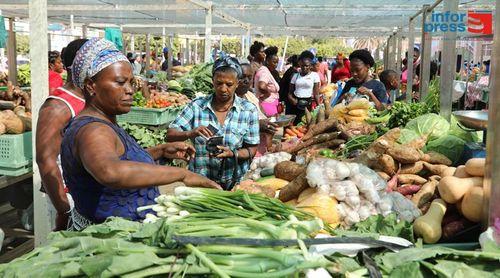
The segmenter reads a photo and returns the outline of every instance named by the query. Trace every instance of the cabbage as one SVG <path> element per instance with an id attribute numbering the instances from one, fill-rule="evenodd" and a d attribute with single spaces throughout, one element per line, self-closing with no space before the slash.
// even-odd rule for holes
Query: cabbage
<path id="1" fill-rule="evenodd" d="M 428 141 L 431 141 L 447 135 L 450 128 L 450 125 L 446 119 L 436 114 L 430 113 L 418 117 L 408 122 L 405 128 L 406 129 L 414 131 L 419 137 L 424 136 L 428 136 Z"/>
<path id="2" fill-rule="evenodd" d="M 478 142 L 479 140 L 478 132 L 476 131 L 472 131 L 472 132 L 464 130 L 460 125 L 459 127 L 459 123 L 454 115 L 451 116 L 450 129 L 448 133 L 449 134 L 458 137 L 467 142 Z"/>
<path id="3" fill-rule="evenodd" d="M 455 164 L 459 161 L 462 155 L 464 148 L 466 142 L 460 138 L 453 135 L 446 135 L 435 140 L 429 141 L 426 145 L 422 151 L 427 152 L 433 151 L 444 155 L 447 157 Z"/>
<path id="4" fill-rule="evenodd" d="M 412 130 L 404 128 L 402 130 L 401 128 L 400 136 L 397 141 L 401 144 L 406 144 L 416 139 L 420 138 L 420 136 L 413 130 Z"/>

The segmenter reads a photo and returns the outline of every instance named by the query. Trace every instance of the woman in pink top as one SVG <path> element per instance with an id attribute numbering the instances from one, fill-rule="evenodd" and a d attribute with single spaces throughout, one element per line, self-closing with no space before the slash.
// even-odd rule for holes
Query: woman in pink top
<path id="1" fill-rule="evenodd" d="M 277 57 L 278 47 L 271 47 L 266 50 L 266 58 L 265 60 L 266 66 L 261 66 L 257 71 L 254 78 L 254 86 L 256 95 L 259 99 L 260 105 L 266 116 L 270 117 L 278 114 L 279 96 L 279 85 L 273 76 L 270 70 L 275 70 L 278 62 L 278 55 Z"/>

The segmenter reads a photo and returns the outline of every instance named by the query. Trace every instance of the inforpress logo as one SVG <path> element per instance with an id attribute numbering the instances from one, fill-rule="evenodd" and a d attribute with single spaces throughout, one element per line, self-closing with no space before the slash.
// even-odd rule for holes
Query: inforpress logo
<path id="1" fill-rule="evenodd" d="M 467 24 L 468 26 L 467 31 L 470 33 L 483 34 L 488 35 L 492 34 L 493 16 L 491 11 L 468 11 L 467 20 Z"/>
<path id="2" fill-rule="evenodd" d="M 493 18 L 492 11 L 474 11 L 470 10 L 466 13 L 460 13 L 462 12 L 454 13 L 449 11 L 445 12 L 434 12 L 432 13 L 430 22 L 425 24 L 424 29 L 425 32 L 467 32 L 475 34 L 483 34 L 488 35 L 492 34 L 492 25 Z"/>

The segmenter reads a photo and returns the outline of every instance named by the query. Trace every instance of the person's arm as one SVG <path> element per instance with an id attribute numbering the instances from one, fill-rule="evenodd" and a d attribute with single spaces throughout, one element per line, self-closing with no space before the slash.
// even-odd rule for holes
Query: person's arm
<path id="1" fill-rule="evenodd" d="M 297 105 L 298 101 L 294 94 L 295 90 L 295 84 L 290 84 L 290 87 L 288 95 L 288 99 L 291 104 L 295 106 Z"/>
<path id="2" fill-rule="evenodd" d="M 39 170 L 42 182 L 46 192 L 55 208 L 57 212 L 56 225 L 55 229 L 58 230 L 66 229 L 67 225 L 68 214 L 70 207 L 66 194 L 64 190 L 64 185 L 61 173 L 57 163 L 57 158 L 60 153 L 60 149 L 62 138 L 61 132 L 71 118 L 71 114 L 67 106 L 61 101 L 54 99 L 48 99 L 42 106 L 39 112 L 36 136 L 36 160 Z"/>
<path id="3" fill-rule="evenodd" d="M 216 188 L 221 188 L 217 184 L 210 180 L 185 169 L 131 161 L 119 160 L 125 149 L 123 144 L 114 131 L 108 126 L 101 123 L 92 123 L 85 126 L 80 130 L 75 138 L 76 153 L 83 166 L 98 182 L 107 187 L 118 189 L 142 188 L 162 184 L 169 184 L 175 182 L 183 182 L 188 186 L 194 186 Z"/>
<path id="4" fill-rule="evenodd" d="M 314 83 L 313 90 L 313 95 L 314 99 L 319 106 L 320 103 L 320 96 L 319 91 L 320 83 Z"/>
<path id="5" fill-rule="evenodd" d="M 260 100 L 267 99 L 271 94 L 271 93 L 268 88 L 267 83 L 264 81 L 259 81 L 258 83 L 258 87 L 260 94 L 259 98 L 262 99 Z"/>
<path id="6" fill-rule="evenodd" d="M 193 157 L 195 153 L 195 149 L 190 145 L 183 142 L 174 142 L 162 144 L 146 149 L 153 159 L 157 160 L 161 158 L 174 159 L 182 159 L 188 161 Z"/>

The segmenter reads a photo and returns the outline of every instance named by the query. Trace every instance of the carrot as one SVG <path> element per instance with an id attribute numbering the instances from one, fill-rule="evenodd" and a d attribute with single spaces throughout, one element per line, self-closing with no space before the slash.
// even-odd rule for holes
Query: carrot
<path id="1" fill-rule="evenodd" d="M 306 130 L 305 126 L 299 126 L 301 127 L 297 127 L 297 131 L 298 130 L 303 133 L 307 132 L 307 128 Z"/>
<path id="2" fill-rule="evenodd" d="M 303 138 L 304 134 L 302 132 L 298 131 L 297 130 L 297 134 L 296 132 L 298 138 Z"/>
<path id="3" fill-rule="evenodd" d="M 332 118 L 327 120 L 320 123 L 314 125 L 308 130 L 303 139 L 307 140 L 315 136 L 316 135 L 323 133 L 337 126 L 338 122 L 336 118 Z"/>
<path id="4" fill-rule="evenodd" d="M 286 129 L 286 134 L 291 136 L 294 137 L 297 135 L 290 129 Z"/>

